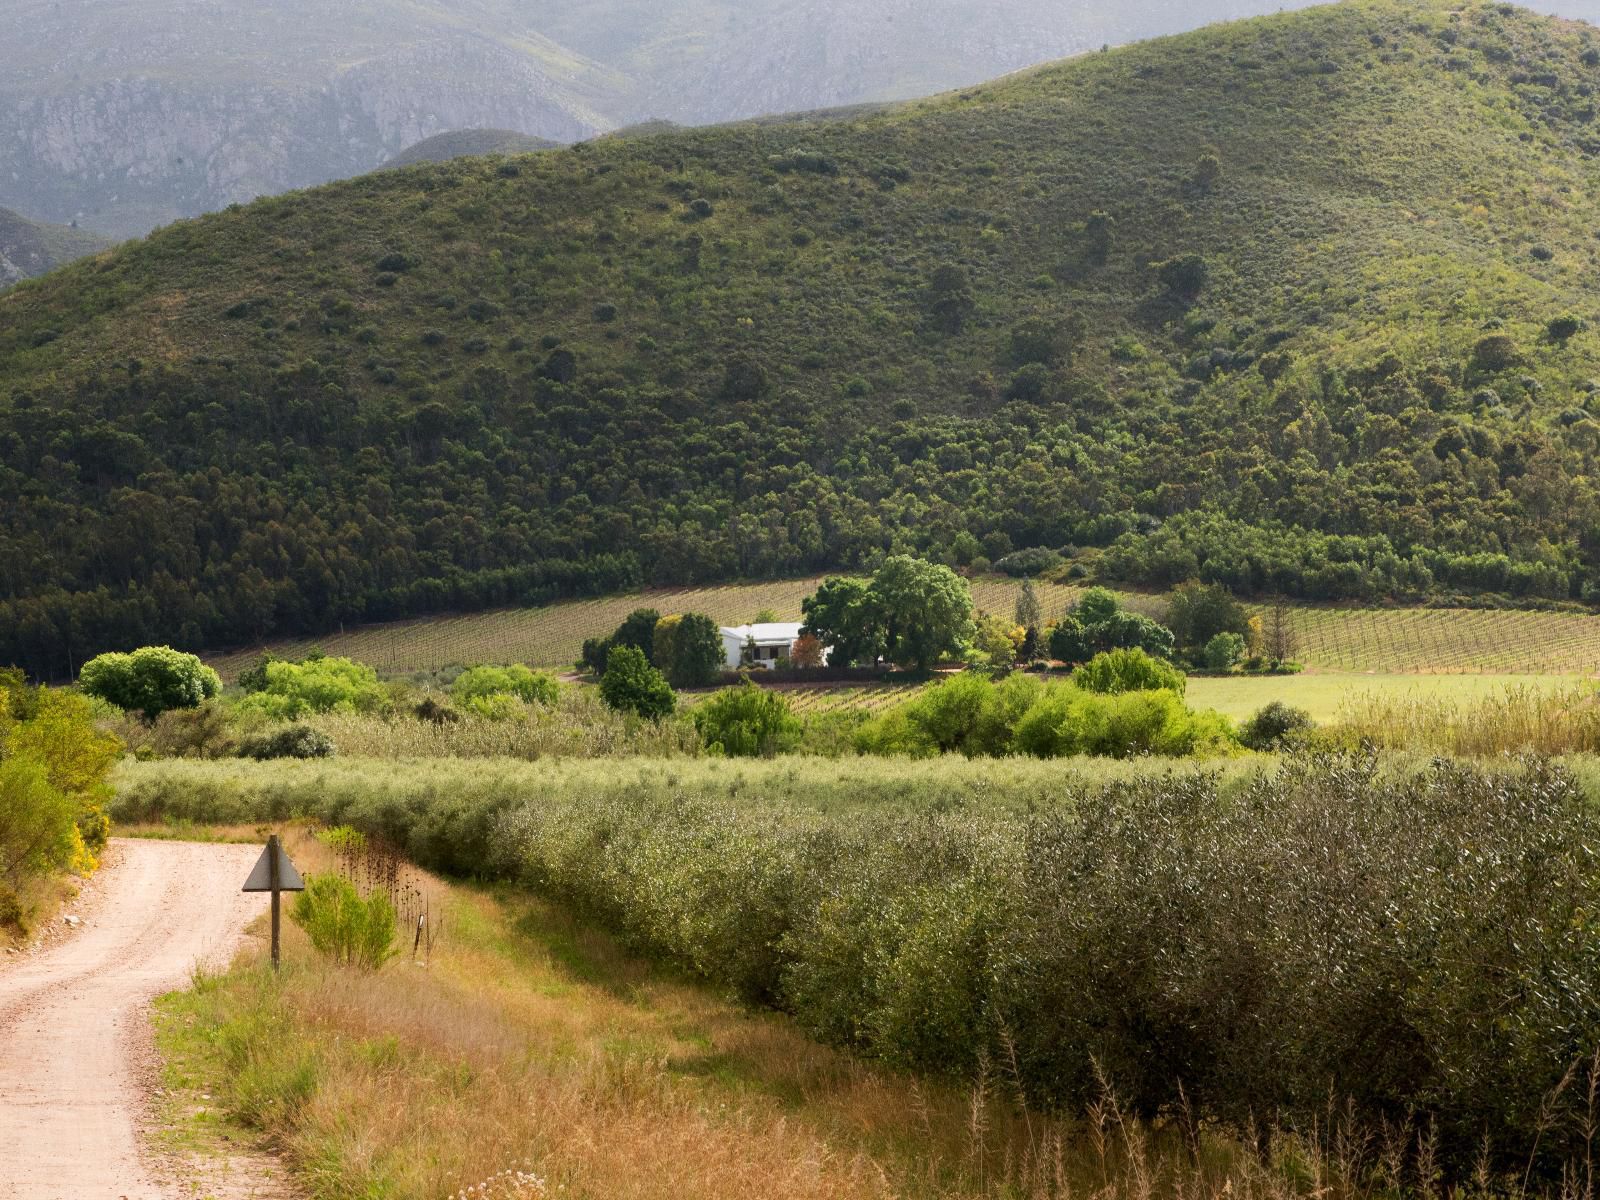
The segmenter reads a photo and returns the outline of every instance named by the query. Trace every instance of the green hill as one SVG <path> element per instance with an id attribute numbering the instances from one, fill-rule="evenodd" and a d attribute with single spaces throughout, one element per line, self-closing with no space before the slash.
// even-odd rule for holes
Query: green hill
<path id="1" fill-rule="evenodd" d="M 762 123 L 608 140 L 516 160 L 467 160 L 389 171 L 184 223 L 0 297 L 0 655 L 58 675 L 96 649 L 156 638 L 199 646 L 326 629 L 338 623 L 668 583 L 798 574 L 862 563 L 893 547 L 961 563 L 1035 545 L 1069 550 L 1106 577 L 1157 584 L 1199 572 L 1241 588 L 1327 599 L 1489 592 L 1550 601 L 1586 597 L 1600 578 L 1599 407 L 1599 31 L 1510 9 L 1358 0 L 1098 54 L 853 119 Z"/>
<path id="2" fill-rule="evenodd" d="M 111 242 L 99 235 L 76 229 L 33 221 L 7 209 L 0 208 L 0 289 L 48 271 L 80 257 L 95 253 L 110 246 Z"/>
<path id="3" fill-rule="evenodd" d="M 489 129 L 467 129 L 438 134 L 411 145 L 388 161 L 384 167 L 393 168 L 432 162 L 446 162 L 459 157 L 494 155 L 517 155 L 555 148 L 559 143 L 509 130 Z"/>

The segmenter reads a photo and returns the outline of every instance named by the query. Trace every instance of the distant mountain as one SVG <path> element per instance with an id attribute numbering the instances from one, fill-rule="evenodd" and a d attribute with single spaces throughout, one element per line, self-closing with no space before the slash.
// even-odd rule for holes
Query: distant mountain
<path id="1" fill-rule="evenodd" d="M 73 260 L 108 248 L 113 242 L 96 234 L 72 228 L 35 222 L 7 209 L 0 208 L 0 290 L 25 279 L 37 276 Z"/>
<path id="2" fill-rule="evenodd" d="M 384 164 L 389 169 L 427 162 L 442 162 L 465 156 L 498 154 L 507 155 L 523 154 L 558 147 L 561 143 L 508 130 L 486 129 L 452 131 L 435 135 L 407 148 Z"/>
<path id="3" fill-rule="evenodd" d="M 929 94 L 1084 50 L 1285 7 L 1281 0 L 809 0 L 397 0 L 5 0 L 7 27 L 27 34 L 0 39 L 0 203 L 61 223 L 77 220 L 121 238 L 228 204 L 370 171 L 433 134 L 464 129 L 503 129 L 562 143 L 657 119 L 694 124 Z"/>

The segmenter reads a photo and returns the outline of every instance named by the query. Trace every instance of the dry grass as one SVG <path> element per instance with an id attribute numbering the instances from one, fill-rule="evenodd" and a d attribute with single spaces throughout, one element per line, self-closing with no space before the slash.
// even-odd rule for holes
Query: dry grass
<path id="1" fill-rule="evenodd" d="M 1532 752 L 1545 755 L 1590 754 L 1600 750 L 1600 691 L 1594 684 L 1576 684 L 1555 690 L 1532 685 L 1510 685 L 1494 695 L 1461 701 L 1444 695 L 1398 696 L 1369 693 L 1351 697 L 1342 707 L 1336 726 L 1380 747 L 1470 757 L 1483 757 Z"/>
<path id="2" fill-rule="evenodd" d="M 331 737 L 340 755 L 384 759 L 417 758 L 506 758 L 510 759 L 660 757 L 700 754 L 702 744 L 691 722 L 680 720 L 653 722 L 612 711 L 603 704 L 595 687 L 567 685 L 554 709 L 530 705 L 521 719 L 493 720 L 467 713 L 445 725 L 415 718 L 333 713 L 312 716 L 307 722 Z"/>
<path id="3" fill-rule="evenodd" d="M 537 901 L 440 885 L 448 895 L 451 933 L 425 967 L 403 960 L 376 974 L 342 970 L 321 963 L 290 925 L 284 973 L 275 980 L 249 950 L 230 974 L 161 1001 L 163 1044 L 213 1062 L 216 1089 L 275 1138 L 311 1194 L 323 1197 L 553 1196 L 663 1200 L 734 1198 L 1040 1198 L 1082 1195 L 1102 1200 L 1368 1196 L 1427 1177 L 1427 1141 L 1402 1128 L 1368 1138 L 1337 1112 L 1309 1136 L 1264 1135 L 1262 1154 L 1177 1118 L 1155 1128 L 1134 1122 L 1107 1097 L 1078 1120 L 1029 1114 L 1013 1102 L 1007 1064 L 996 1064 L 973 1089 L 959 1090 L 878 1069 L 804 1039 L 784 1020 L 731 1005 L 624 952 L 611 939 Z M 290 853 L 308 869 L 329 869 L 329 853 L 300 828 L 286 832 Z"/>

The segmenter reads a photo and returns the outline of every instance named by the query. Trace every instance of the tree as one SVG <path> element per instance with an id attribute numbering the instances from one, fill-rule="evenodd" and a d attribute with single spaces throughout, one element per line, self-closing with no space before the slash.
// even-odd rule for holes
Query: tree
<path id="1" fill-rule="evenodd" d="M 709 749 L 719 748 L 730 757 L 768 757 L 791 750 L 799 743 L 803 728 L 782 695 L 756 686 L 746 678 L 739 685 L 725 689 L 694 709 L 693 720 L 704 745 Z"/>
<path id="2" fill-rule="evenodd" d="M 85 694 L 101 699 L 127 711 L 139 713 L 149 722 L 168 710 L 196 707 L 219 693 L 222 684 L 216 672 L 202 663 L 198 657 L 163 646 L 151 646 L 128 653 L 104 653 L 86 664 L 80 673 L 79 686 Z"/>
<path id="3" fill-rule="evenodd" d="M 919 671 L 928 671 L 942 656 L 956 654 L 973 634 L 971 591 L 966 581 L 949 568 L 904 555 L 889 557 L 874 575 L 870 593 L 882 623 L 886 653 L 893 662 L 914 666 Z"/>
<path id="4" fill-rule="evenodd" d="M 800 669 L 815 669 L 822 665 L 824 647 L 816 636 L 809 634 L 802 634 L 792 645 L 789 658 L 793 667 Z"/>
<path id="5" fill-rule="evenodd" d="M 988 614 L 981 614 L 976 621 L 972 641 L 973 649 L 979 657 L 980 665 L 986 665 L 996 670 L 1009 669 L 1016 661 L 1025 634 L 1021 627 L 1009 624 L 1002 619 Z"/>
<path id="6" fill-rule="evenodd" d="M 1276 666 L 1291 661 L 1297 650 L 1297 637 L 1286 602 L 1280 597 L 1274 597 L 1268 616 L 1265 634 L 1265 648 L 1268 659 Z"/>
<path id="7" fill-rule="evenodd" d="M 614 644 L 612 637 L 593 637 L 583 640 L 579 665 L 591 671 L 598 676 L 604 674 L 606 668 L 608 655 Z"/>
<path id="8" fill-rule="evenodd" d="M 639 608 L 630 613 L 609 637 L 594 637 L 584 640 L 579 663 L 597 675 L 604 675 L 610 650 L 617 645 L 629 645 L 641 649 L 648 659 L 653 657 L 655 631 L 662 615 L 654 608 Z"/>
<path id="9" fill-rule="evenodd" d="M 884 650 L 881 621 L 869 581 L 854 578 L 834 577 L 825 580 L 816 593 L 802 601 L 803 626 L 801 636 L 811 636 L 830 649 L 829 664 L 846 666 L 861 662 L 875 663 Z"/>
<path id="10" fill-rule="evenodd" d="M 1190 581 L 1173 590 L 1169 598 L 1166 624 L 1172 631 L 1178 647 L 1188 650 L 1196 650 L 1205 646 L 1220 633 L 1232 633 L 1245 636 L 1249 629 L 1249 614 L 1224 586 Z"/>
<path id="11" fill-rule="evenodd" d="M 1073 614 L 1082 625 L 1086 627 L 1102 624 L 1113 617 L 1121 609 L 1120 602 L 1114 593 L 1102 587 L 1094 587 L 1085 592 L 1073 609 Z"/>
<path id="12" fill-rule="evenodd" d="M 1048 649 L 1052 659 L 1071 665 L 1085 662 L 1091 655 L 1084 627 L 1076 616 L 1070 613 L 1063 616 L 1060 622 L 1051 627 L 1048 640 Z"/>
<path id="13" fill-rule="evenodd" d="M 603 702 L 615 711 L 632 713 L 651 720 L 660 720 L 676 710 L 676 696 L 665 677 L 649 663 L 637 647 L 624 646 L 615 648 L 609 657 L 607 669 L 599 684 Z"/>
<path id="14" fill-rule="evenodd" d="M 639 608 L 630 613 L 619 626 L 611 638 L 614 645 L 630 645 L 640 649 L 648 659 L 652 656 L 655 630 L 662 614 L 652 608 Z"/>
<path id="15" fill-rule="evenodd" d="M 663 668 L 671 685 L 676 688 L 693 688 L 706 686 L 713 682 L 725 663 L 725 651 L 720 628 L 708 615 L 690 612 L 680 618 L 672 634 L 670 660 Z"/>
<path id="16" fill-rule="evenodd" d="M 1036 635 L 1042 624 L 1042 612 L 1031 578 L 1023 578 L 1014 610 L 1015 623 Z"/>
<path id="17" fill-rule="evenodd" d="M 647 660 L 663 672 L 670 671 L 675 653 L 675 642 L 677 630 L 683 619 L 682 614 L 670 614 L 660 618 L 653 630 L 650 649 L 646 654 Z"/>

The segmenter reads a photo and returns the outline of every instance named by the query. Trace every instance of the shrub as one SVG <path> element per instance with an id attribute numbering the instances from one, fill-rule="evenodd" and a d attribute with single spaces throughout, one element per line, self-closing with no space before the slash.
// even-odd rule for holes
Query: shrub
<path id="1" fill-rule="evenodd" d="M 1551 319 L 1546 326 L 1546 337 L 1550 342 L 1564 343 L 1587 327 L 1587 322 L 1581 317 L 1574 314 L 1564 314 Z"/>
<path id="2" fill-rule="evenodd" d="M 82 848 L 77 823 L 79 806 L 64 792 L 52 786 L 44 765 L 21 758 L 0 759 L 0 880 L 13 887 L 29 876 L 62 870 L 72 866 Z"/>
<path id="3" fill-rule="evenodd" d="M 693 710 L 693 721 L 705 747 L 735 757 L 768 757 L 795 749 L 804 729 L 781 694 L 758 687 L 747 679 L 736 686 L 725 689 Z"/>
<path id="4" fill-rule="evenodd" d="M 1513 367 L 1521 360 L 1513 339 L 1506 334 L 1496 333 L 1479 338 L 1472 349 L 1471 364 L 1476 370 L 1486 373 L 1497 373 Z"/>
<path id="5" fill-rule="evenodd" d="M 247 696 L 240 703 L 240 709 L 280 720 L 297 719 L 311 713 L 336 712 L 376 712 L 389 708 L 389 696 L 370 666 L 342 657 L 318 657 L 297 663 L 282 661 L 268 662 L 264 668 L 265 683 L 262 689 Z"/>
<path id="6" fill-rule="evenodd" d="M 676 696 L 663 674 L 650 665 L 637 647 L 621 646 L 611 651 L 606 671 L 600 682 L 601 696 L 606 705 L 616 711 L 632 713 L 653 720 L 660 720 L 676 710 Z"/>
<path id="7" fill-rule="evenodd" d="M 259 760 L 286 759 L 315 759 L 333 757 L 336 752 L 335 743 L 325 733 L 302 724 L 292 724 L 247 738 L 239 746 L 239 756 Z"/>
<path id="8" fill-rule="evenodd" d="M 1072 682 L 1083 690 L 1106 694 L 1118 694 L 1126 692 L 1165 690 L 1181 696 L 1186 689 L 1186 679 L 1183 673 L 1171 664 L 1155 658 L 1138 648 L 1111 651 L 1099 654 L 1074 672 Z"/>
<path id="9" fill-rule="evenodd" d="M 1201 654 L 1201 660 L 1206 669 L 1221 672 L 1230 670 L 1244 659 L 1246 648 L 1245 640 L 1240 634 L 1232 632 L 1223 632 L 1215 635 L 1206 642 Z"/>
<path id="10" fill-rule="evenodd" d="M 197 708 L 172 710 L 161 714 L 150 727 L 142 745 L 147 751 L 164 758 L 171 757 L 219 758 L 232 755 L 236 745 L 226 709 L 220 701 L 208 701 Z"/>
<path id="11" fill-rule="evenodd" d="M 1192 301 L 1197 298 L 1209 280 L 1209 266 L 1205 258 L 1198 254 L 1190 253 L 1181 255 L 1154 265 L 1162 287 L 1173 296 L 1185 301 Z"/>
<path id="12" fill-rule="evenodd" d="M 1316 725 L 1309 713 L 1279 701 L 1272 701 L 1257 711 L 1241 729 L 1240 740 L 1249 749 L 1260 751 L 1276 750 L 1292 740 L 1295 735 L 1313 729 Z"/>
<path id="13" fill-rule="evenodd" d="M 1013 577 L 1028 577 L 1040 575 L 1060 565 L 1063 560 L 1056 551 L 1041 546 L 1012 552 L 996 560 L 993 565 L 994 569 Z"/>
<path id="14" fill-rule="evenodd" d="M 473 701 L 501 696 L 509 696 L 528 704 L 538 704 L 549 707 L 556 703 L 559 693 L 559 683 L 548 674 L 535 672 L 521 664 L 506 667 L 476 666 L 462 673 L 451 685 L 451 695 L 459 704 L 466 705 Z"/>
<path id="15" fill-rule="evenodd" d="M 1245 1130 L 1266 1111 L 1303 1134 L 1323 1133 L 1329 1095 L 1348 1098 L 1362 1120 L 1436 1132 L 1442 1169 L 1468 1174 L 1485 1138 L 1519 1174 L 1583 1155 L 1586 1088 L 1559 1085 L 1572 1064 L 1590 1062 L 1600 1027 L 1600 873 L 1593 868 L 1600 816 L 1577 780 L 1548 762 L 1396 769 L 1360 755 L 1298 757 L 1223 794 L 1215 773 L 1143 775 L 1102 788 L 1063 781 L 1059 794 L 1016 806 L 969 796 L 950 805 L 817 811 L 666 779 L 599 794 L 505 783 L 455 793 L 404 772 L 383 783 L 330 788 L 324 776 L 251 781 L 251 804 L 283 805 L 401 843 L 427 867 L 506 877 L 591 913 L 638 947 L 673 960 L 746 998 L 781 1007 L 814 1035 L 902 1065 L 980 1077 L 986 1061 L 1014 1064 L 1014 1085 L 1029 1102 L 1075 1110 L 1102 1097 L 1101 1073 L 1133 1113 L 1179 1112 Z M 193 768 L 172 771 L 174 804 L 190 803 Z M 1126 700 L 1062 689 L 1093 705 Z"/>
<path id="16" fill-rule="evenodd" d="M 142 648 L 131 653 L 104 653 L 85 664 L 79 676 L 79 686 L 83 692 L 152 721 L 163 712 L 181 708 L 194 708 L 218 694 L 222 684 L 215 671 L 205 665 L 194 655 L 159 646 Z"/>
<path id="17" fill-rule="evenodd" d="M 291 919 L 305 930 L 314 947 L 340 964 L 374 971 L 395 954 L 396 918 L 393 906 L 385 895 L 378 892 L 363 900 L 349 881 L 337 875 L 324 873 L 308 877 L 304 891 L 298 893 L 290 913 Z"/>

